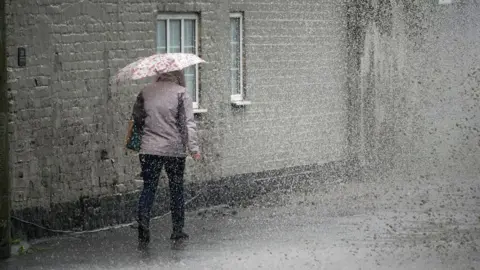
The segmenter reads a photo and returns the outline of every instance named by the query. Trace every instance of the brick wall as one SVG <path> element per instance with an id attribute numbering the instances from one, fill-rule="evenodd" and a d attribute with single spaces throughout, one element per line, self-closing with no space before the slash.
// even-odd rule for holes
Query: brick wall
<path id="1" fill-rule="evenodd" d="M 12 100 L 11 115 L 11 146 L 14 207 L 47 206 L 63 201 L 74 200 L 81 196 L 91 196 L 114 192 L 120 183 L 119 171 L 113 168 L 110 159 L 116 146 L 112 142 L 118 118 L 113 113 L 113 108 L 118 109 L 117 104 L 113 105 L 112 90 L 108 79 L 117 62 L 118 55 L 129 47 L 130 42 L 120 42 L 130 37 L 132 42 L 142 41 L 142 48 L 152 48 L 152 37 L 149 42 L 138 35 L 135 40 L 129 33 L 119 34 L 120 24 L 114 20 L 115 13 L 108 9 L 108 5 L 88 2 L 65 1 L 56 3 L 49 1 L 34 3 L 27 1 L 15 1 L 7 5 L 8 21 L 13 22 L 7 26 L 8 46 L 9 86 Z M 27 66 L 23 68 L 16 66 L 16 49 L 20 46 L 27 47 Z M 148 55 L 148 49 L 128 53 L 130 58 L 140 54 Z"/>
<path id="2" fill-rule="evenodd" d="M 108 80 L 117 70 L 136 58 L 155 53 L 155 24 L 157 12 L 194 12 L 200 14 L 200 52 L 209 63 L 200 67 L 201 107 L 208 109 L 207 113 L 197 115 L 204 159 L 200 164 L 188 160 L 187 181 L 207 181 L 243 173 L 258 172 L 288 167 L 342 160 L 346 154 L 346 65 L 345 61 L 346 41 L 345 6 L 337 1 L 319 1 L 315 0 L 266 2 L 262 1 L 232 1 L 210 0 L 199 1 L 95 0 L 73 1 L 35 1 L 20 0 L 7 2 L 8 81 L 11 105 L 10 122 L 11 167 L 13 188 L 13 204 L 15 209 L 34 207 L 48 208 L 63 202 L 75 201 L 80 198 L 122 194 L 136 190 L 138 184 L 134 179 L 139 170 L 137 157 L 130 153 L 125 153 L 122 146 L 128 117 L 136 94 L 145 81 L 123 86 L 111 85 Z M 247 98 L 254 103 L 246 108 L 235 108 L 230 105 L 229 66 L 229 11 L 243 11 L 245 15 L 246 84 Z M 27 48 L 27 67 L 17 67 L 17 47 Z"/>
<path id="3" fill-rule="evenodd" d="M 232 3 L 231 10 L 244 12 L 246 68 L 246 96 L 254 104 L 243 109 L 229 109 L 227 117 L 227 128 L 224 135 L 223 162 L 223 171 L 226 175 L 325 162 L 344 159 L 346 144 L 346 116 L 347 112 L 345 83 L 346 79 L 346 25 L 345 8 L 342 1 L 246 1 L 237 0 Z"/>
<path id="4" fill-rule="evenodd" d="M 480 41 L 480 6 L 474 1 L 456 1 L 449 5 L 438 5 L 436 0 L 423 3 L 406 1 L 373 1 L 373 13 L 365 15 L 373 19 L 366 21 L 365 33 L 361 70 L 363 156 L 365 163 L 380 167 L 399 168 L 409 172 L 421 174 L 442 173 L 458 173 L 478 176 L 480 167 L 480 146 L 479 142 L 480 118 L 479 94 L 480 80 L 480 51 L 478 45 Z"/>

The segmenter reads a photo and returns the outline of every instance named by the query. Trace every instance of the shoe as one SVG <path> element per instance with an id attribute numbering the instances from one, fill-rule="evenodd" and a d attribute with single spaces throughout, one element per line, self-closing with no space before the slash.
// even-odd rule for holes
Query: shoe
<path id="1" fill-rule="evenodd" d="M 138 250 L 141 251 L 147 251 L 148 249 L 148 243 L 144 242 L 139 242 L 138 246 Z"/>
<path id="2" fill-rule="evenodd" d="M 150 233 L 149 229 L 145 229 L 143 226 L 139 226 L 138 229 L 138 233 L 139 249 L 143 249 L 147 248 L 149 243 L 150 243 Z"/>
<path id="3" fill-rule="evenodd" d="M 173 232 L 170 238 L 172 240 L 177 240 L 188 239 L 189 237 L 190 236 L 182 231 L 178 231 L 180 232 Z"/>

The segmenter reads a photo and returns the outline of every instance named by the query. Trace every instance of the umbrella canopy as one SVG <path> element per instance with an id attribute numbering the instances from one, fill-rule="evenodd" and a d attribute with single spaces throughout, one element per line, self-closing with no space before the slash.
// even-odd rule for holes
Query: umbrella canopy
<path id="1" fill-rule="evenodd" d="M 184 69 L 195 64 L 203 63 L 206 62 L 195 54 L 181 53 L 167 53 L 165 54 L 157 54 L 144 58 L 138 60 L 130 64 L 123 68 L 116 74 L 115 79 L 117 83 L 124 82 L 130 80 L 136 80 L 159 75 L 160 74 Z"/>

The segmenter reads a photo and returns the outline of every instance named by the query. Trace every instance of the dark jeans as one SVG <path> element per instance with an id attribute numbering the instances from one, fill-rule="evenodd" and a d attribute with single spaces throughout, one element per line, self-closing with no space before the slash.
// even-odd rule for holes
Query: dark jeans
<path id="1" fill-rule="evenodd" d="M 140 160 L 144 182 L 144 186 L 139 199 L 138 208 L 138 219 L 139 225 L 147 229 L 149 228 L 151 211 L 155 196 L 161 171 L 164 166 L 169 180 L 170 198 L 170 208 L 172 217 L 173 231 L 181 231 L 184 226 L 184 180 L 183 178 L 185 166 L 185 158 L 148 155 L 140 155 Z"/>

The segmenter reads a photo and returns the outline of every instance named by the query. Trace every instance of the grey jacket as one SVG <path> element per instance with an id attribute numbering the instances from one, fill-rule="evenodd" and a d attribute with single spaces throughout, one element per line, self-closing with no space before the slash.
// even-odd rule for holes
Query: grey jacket
<path id="1" fill-rule="evenodd" d="M 134 106 L 132 116 L 135 122 L 139 124 L 143 131 L 140 154 L 146 154 L 162 156 L 184 157 L 188 154 L 199 153 L 199 149 L 196 124 L 194 120 L 192 100 L 186 92 L 185 88 L 173 82 L 167 81 L 157 81 L 144 88 L 138 96 Z"/>

